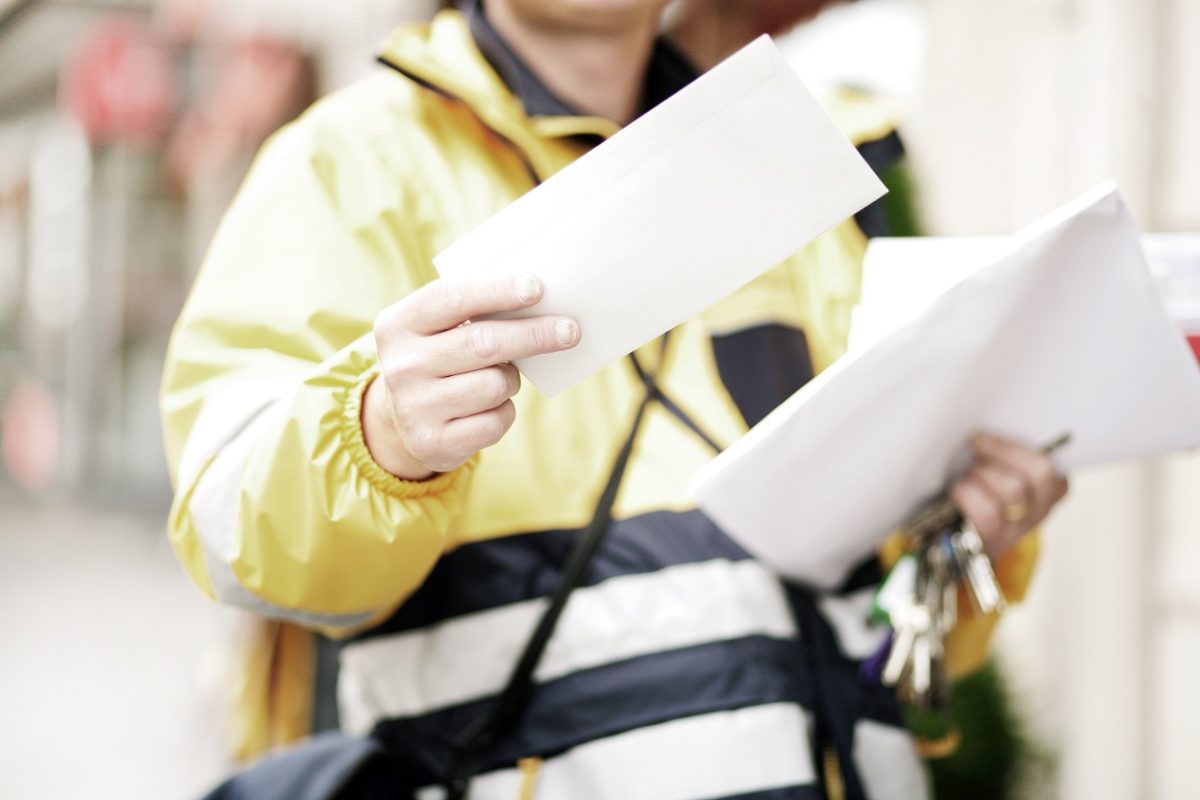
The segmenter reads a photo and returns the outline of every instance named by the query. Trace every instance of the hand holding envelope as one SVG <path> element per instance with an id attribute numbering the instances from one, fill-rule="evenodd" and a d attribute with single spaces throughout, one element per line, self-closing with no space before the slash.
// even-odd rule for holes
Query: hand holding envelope
<path id="1" fill-rule="evenodd" d="M 516 361 L 523 374 L 546 395 L 557 394 L 703 310 L 788 257 L 883 194 L 882 184 L 786 63 L 771 40 L 764 35 L 463 237 L 434 259 L 441 276 L 466 280 L 532 272 L 546 285 L 542 302 L 516 315 L 568 315 L 579 321 L 583 338 L 573 350 Z"/>
<path id="2" fill-rule="evenodd" d="M 459 467 L 479 450 L 497 443 L 514 423 L 516 410 L 512 399 L 520 389 L 520 376 L 511 361 L 568 349 L 579 343 L 579 323 L 565 316 L 538 316 L 470 322 L 491 315 L 530 308 L 540 300 L 544 287 L 534 276 L 524 275 L 474 282 L 434 281 L 389 307 L 376 319 L 373 332 L 380 361 L 380 378 L 372 381 L 364 396 L 362 422 L 365 442 L 374 460 L 394 476 L 415 482 Z"/>
<path id="3" fill-rule="evenodd" d="M 546 395 L 555 395 L 696 314 L 792 254 L 881 195 L 882 184 L 793 73 L 768 37 L 761 37 L 492 218 L 434 259 L 444 279 L 421 289 L 381 314 L 374 329 L 382 379 L 372 383 L 364 398 L 363 428 L 372 457 L 392 474 L 416 481 L 454 468 L 504 435 L 516 418 L 512 399 L 521 384 L 515 365 Z"/>
<path id="4" fill-rule="evenodd" d="M 836 587 L 850 570 L 966 463 L 964 443 L 974 431 L 988 430 L 1031 444 L 1045 443 L 1068 431 L 1073 440 L 1055 459 L 1062 470 L 1200 446 L 1200 372 L 1154 290 L 1134 224 L 1111 184 L 1093 191 L 1011 239 L 986 266 L 974 269 L 927 305 L 918 316 L 876 336 L 806 386 L 715 461 L 699 478 L 695 489 L 702 508 L 743 545 L 791 577 L 824 588 Z"/>

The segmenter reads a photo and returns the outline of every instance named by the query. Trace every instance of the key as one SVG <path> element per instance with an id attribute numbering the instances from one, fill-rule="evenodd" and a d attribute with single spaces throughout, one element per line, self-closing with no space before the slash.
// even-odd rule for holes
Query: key
<path id="1" fill-rule="evenodd" d="M 930 675 L 930 685 L 926 704 L 936 710 L 948 710 L 951 704 L 949 673 L 946 658 L 944 636 L 939 633 L 931 642 Z"/>
<path id="2" fill-rule="evenodd" d="M 984 615 L 1004 610 L 1007 604 L 997 580 L 990 560 L 984 551 L 982 539 L 971 523 L 965 522 L 958 532 L 951 535 L 951 541 L 960 573 L 968 592 L 968 596 L 976 613 Z"/>
<path id="3" fill-rule="evenodd" d="M 945 560 L 940 537 L 931 537 L 919 553 L 924 567 L 919 571 L 922 581 L 922 601 L 930 614 L 930 627 L 915 640 L 911 660 L 911 673 L 906 692 L 911 702 L 923 708 L 928 708 L 936 698 L 940 698 L 947 688 L 937 683 L 944 670 L 944 639 L 948 632 L 945 607 L 946 588 L 953 580 Z"/>
<path id="4" fill-rule="evenodd" d="M 930 683 L 926 705 L 940 711 L 950 709 L 950 686 L 948 668 L 946 661 L 945 640 L 957 623 L 957 578 L 952 562 L 951 547 L 948 536 L 939 536 L 931 545 L 929 553 L 931 572 L 930 594 L 938 608 L 937 622 L 931 635 Z"/>
<path id="5" fill-rule="evenodd" d="M 886 686 L 897 686 L 908 669 L 916 638 L 928 629 L 930 620 L 928 610 L 914 601 L 897 606 L 892 613 L 892 622 L 895 632 L 891 651 L 885 664 L 882 676 L 882 683 Z"/>
<path id="6" fill-rule="evenodd" d="M 935 601 L 938 609 L 937 622 L 944 636 L 954 628 L 957 621 L 957 585 L 959 578 L 958 572 L 949 535 L 940 535 L 930 544 L 928 554 L 931 575 L 936 584 L 939 594 Z M 935 603 L 931 597 L 930 604 Z"/>
<path id="7" fill-rule="evenodd" d="M 910 604 L 913 600 L 917 567 L 917 554 L 909 553 L 900 558 L 886 577 L 877 591 L 873 600 L 870 617 L 872 621 L 887 624 L 889 629 L 885 640 L 874 653 L 861 664 L 859 672 L 862 680 L 869 684 L 880 684 L 885 666 L 895 646 L 896 640 L 895 623 L 892 618 L 894 609 L 902 605 Z"/>
<path id="8" fill-rule="evenodd" d="M 930 628 L 915 637 L 912 650 L 911 661 L 911 675 L 909 683 L 909 687 L 912 698 L 915 704 L 926 706 L 931 687 L 933 659 L 933 632 Z"/>
<path id="9" fill-rule="evenodd" d="M 949 536 L 943 536 L 939 542 L 941 560 L 946 577 L 943 589 L 942 608 L 942 627 L 947 635 L 953 630 L 957 623 L 958 611 L 958 590 L 959 578 L 954 564 L 953 545 Z"/>
<path id="10" fill-rule="evenodd" d="M 933 629 L 937 620 L 936 598 L 930 593 L 933 588 L 928 543 L 927 539 L 918 551 L 916 558 L 916 572 L 910 603 L 904 608 L 907 618 L 900 620 L 904 628 L 897 634 L 905 636 L 904 650 L 897 654 L 897 660 L 890 664 L 893 668 L 891 675 L 896 677 L 902 694 L 911 695 L 920 703 L 928 691 Z"/>
<path id="11" fill-rule="evenodd" d="M 928 689 L 928 672 L 931 658 L 929 636 L 937 621 L 937 609 L 930 603 L 931 597 L 930 592 L 931 566 L 929 558 L 929 541 L 927 537 L 918 552 L 918 565 L 914 591 L 915 605 L 928 615 L 929 625 L 924 625 L 915 634 L 906 672 L 907 681 L 903 687 L 904 691 L 915 703 L 922 704 Z"/>

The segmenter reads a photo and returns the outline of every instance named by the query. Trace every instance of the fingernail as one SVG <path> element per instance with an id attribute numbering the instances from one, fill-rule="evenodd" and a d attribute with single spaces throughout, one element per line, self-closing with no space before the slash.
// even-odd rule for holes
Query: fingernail
<path id="1" fill-rule="evenodd" d="M 978 450 L 985 446 L 986 446 L 986 435 L 982 432 L 973 432 L 968 439 L 968 447 L 973 450 Z"/>
<path id="2" fill-rule="evenodd" d="M 555 334 L 559 344 L 563 346 L 570 346 L 575 344 L 579 337 L 579 329 L 577 323 L 571 319 L 559 319 L 555 325 Z"/>
<path id="3" fill-rule="evenodd" d="M 538 299 L 542 291 L 542 285 L 539 279 L 531 275 L 517 276 L 516 283 L 516 291 L 519 302 L 528 303 Z"/>

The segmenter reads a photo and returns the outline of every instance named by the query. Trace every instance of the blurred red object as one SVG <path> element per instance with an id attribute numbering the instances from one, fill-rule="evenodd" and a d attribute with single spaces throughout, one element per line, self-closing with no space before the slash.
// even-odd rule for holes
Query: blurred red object
<path id="1" fill-rule="evenodd" d="M 1200 365 L 1200 234 L 1178 233 L 1145 234 L 1143 244 L 1157 289 L 1165 304 L 1169 314 L 1180 328 Z"/>
<path id="2" fill-rule="evenodd" d="M 66 107 L 81 123 L 94 145 L 120 141 L 137 145 L 152 145 L 167 132 L 178 91 L 166 47 L 149 25 L 135 18 L 113 16 L 100 23 L 84 40 L 66 66 L 61 97 Z"/>
<path id="3" fill-rule="evenodd" d="M 156 7 L 156 19 L 158 26 L 171 41 L 190 42 L 198 38 L 208 23 L 214 7 L 214 0 L 158 0 Z"/>
<path id="4" fill-rule="evenodd" d="M 215 77 L 208 89 L 184 114 L 167 147 L 166 169 L 168 176 L 178 188 L 185 189 L 198 177 L 209 171 L 221 169 L 247 150 L 256 149 L 264 139 L 302 110 L 312 98 L 313 84 L 311 71 L 300 47 L 268 39 L 252 39 L 221 47 L 221 58 L 213 62 Z"/>
<path id="5" fill-rule="evenodd" d="M 57 475 L 60 458 L 61 434 L 58 400 L 52 392 L 40 382 L 29 380 L 17 385 L 6 403 L 0 416 L 0 431 L 4 465 L 17 484 L 29 491 L 41 491 L 50 487 Z"/>

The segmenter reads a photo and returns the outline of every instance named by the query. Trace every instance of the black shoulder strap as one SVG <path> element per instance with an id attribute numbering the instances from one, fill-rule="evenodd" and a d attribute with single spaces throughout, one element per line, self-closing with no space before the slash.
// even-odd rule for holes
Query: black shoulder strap
<path id="1" fill-rule="evenodd" d="M 655 383 L 655 375 L 644 370 L 634 355 L 630 355 L 633 366 L 644 387 L 644 392 L 629 433 L 618 454 L 591 520 L 571 550 L 560 582 L 551 596 L 549 604 L 529 639 L 506 684 L 487 714 L 482 716 L 462 734 L 455 746 L 451 774 L 446 786 L 447 800 L 464 800 L 478 768 L 478 758 L 483 751 L 515 726 L 526 707 L 534 686 L 532 677 L 573 591 L 581 582 L 610 525 L 614 505 L 648 407 L 660 394 Z"/>

